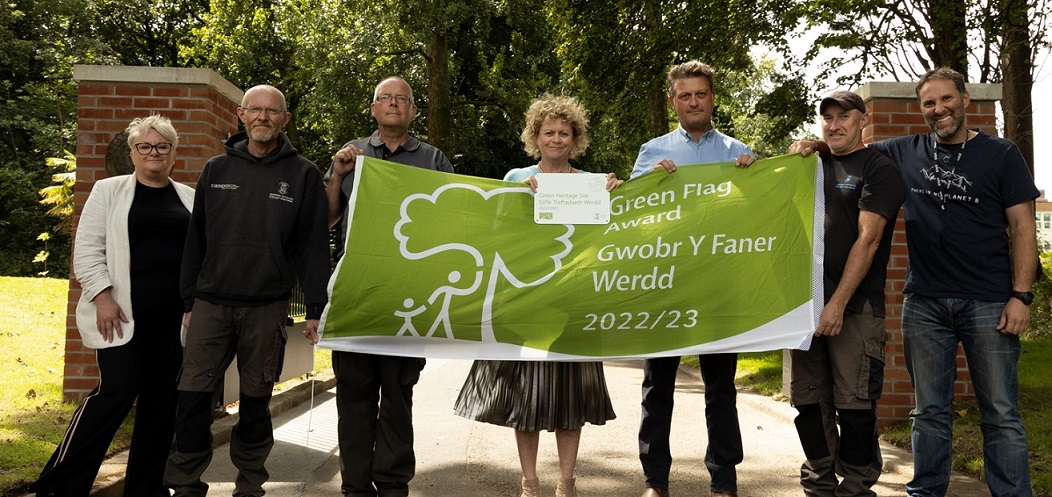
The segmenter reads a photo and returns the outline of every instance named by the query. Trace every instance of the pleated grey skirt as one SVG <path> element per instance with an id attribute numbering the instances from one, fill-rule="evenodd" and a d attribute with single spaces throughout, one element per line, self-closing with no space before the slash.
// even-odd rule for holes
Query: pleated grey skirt
<path id="1" fill-rule="evenodd" d="M 580 429 L 586 422 L 595 425 L 602 425 L 616 417 L 608 391 L 601 362 L 498 361 L 475 361 L 455 403 L 455 414 L 466 418 L 528 432 Z"/>

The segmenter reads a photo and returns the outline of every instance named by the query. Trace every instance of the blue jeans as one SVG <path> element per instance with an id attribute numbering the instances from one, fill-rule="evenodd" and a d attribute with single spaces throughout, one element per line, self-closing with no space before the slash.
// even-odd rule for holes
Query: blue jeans
<path id="1" fill-rule="evenodd" d="M 980 428 L 983 434 L 985 475 L 993 497 L 1032 496 L 1029 473 L 1027 439 L 1018 409 L 1019 390 L 1017 367 L 1020 354 L 1020 337 L 999 333 L 996 327 L 1006 303 L 952 298 L 929 298 L 909 293 L 904 301 L 902 322 L 905 360 L 916 396 L 916 407 L 911 411 L 914 478 L 905 486 L 910 497 L 945 496 L 948 487 L 951 468 L 952 438 L 952 405 L 956 375 L 956 352 L 958 342 L 962 342 L 981 414 Z"/>

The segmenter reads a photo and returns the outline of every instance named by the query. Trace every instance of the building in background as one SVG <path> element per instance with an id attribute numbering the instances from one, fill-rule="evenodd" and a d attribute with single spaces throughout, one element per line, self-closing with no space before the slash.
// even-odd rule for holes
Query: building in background
<path id="1" fill-rule="evenodd" d="M 1052 202 L 1046 199 L 1044 194 L 1044 190 L 1041 190 L 1041 196 L 1035 202 L 1035 216 L 1037 231 L 1037 236 L 1039 247 L 1039 251 L 1044 252 L 1052 251 Z"/>

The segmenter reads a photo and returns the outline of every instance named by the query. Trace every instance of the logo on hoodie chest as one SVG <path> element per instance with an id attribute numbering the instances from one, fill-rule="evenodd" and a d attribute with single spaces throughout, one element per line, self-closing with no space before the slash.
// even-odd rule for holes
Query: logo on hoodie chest
<path id="1" fill-rule="evenodd" d="M 276 191 L 269 194 L 269 199 L 282 201 L 290 203 L 294 203 L 294 198 L 287 195 L 289 188 L 289 184 L 286 182 L 279 182 Z"/>

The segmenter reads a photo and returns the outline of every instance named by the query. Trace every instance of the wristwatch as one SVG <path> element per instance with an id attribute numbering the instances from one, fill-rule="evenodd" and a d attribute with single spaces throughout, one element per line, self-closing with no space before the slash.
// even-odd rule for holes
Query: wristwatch
<path id="1" fill-rule="evenodd" d="M 1034 294 L 1029 291 L 1023 292 L 1011 291 L 1011 297 L 1018 299 L 1024 303 L 1025 305 L 1030 306 L 1034 299 Z"/>

